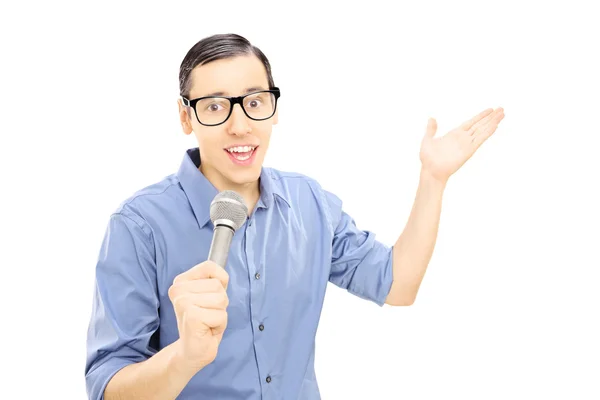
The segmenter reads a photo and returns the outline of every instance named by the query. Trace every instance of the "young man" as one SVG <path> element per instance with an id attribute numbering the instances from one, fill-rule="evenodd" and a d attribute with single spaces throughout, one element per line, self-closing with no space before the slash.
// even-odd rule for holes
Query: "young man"
<path id="1" fill-rule="evenodd" d="M 448 179 L 496 129 L 503 116 L 503 109 L 488 109 L 441 138 L 435 138 L 436 123 L 430 119 L 421 148 L 422 173 L 410 221 L 392 249 L 376 241 L 372 233 L 359 230 L 343 210 L 341 201 L 307 176 L 262 167 L 273 125 L 278 122 L 277 103 L 280 93 L 273 83 L 269 62 L 262 52 L 239 35 L 216 35 L 197 42 L 181 63 L 179 113 L 184 134 L 194 134 L 199 146 L 186 152 L 178 172 L 130 197 L 111 215 L 96 268 L 96 287 L 92 317 L 89 328 L 86 373 L 87 392 L 91 399 L 320 399 L 314 368 L 315 335 L 328 281 L 379 305 L 408 306 L 414 301 L 435 245 L 443 191 Z M 244 198 L 250 212 L 247 221 L 235 232 L 225 269 L 206 260 L 214 231 L 208 209 L 217 192 L 233 189 Z"/>

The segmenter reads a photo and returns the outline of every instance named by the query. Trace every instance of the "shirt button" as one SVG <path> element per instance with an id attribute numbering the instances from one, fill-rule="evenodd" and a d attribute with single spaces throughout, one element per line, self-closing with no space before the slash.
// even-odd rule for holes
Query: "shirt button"
<path id="1" fill-rule="evenodd" d="M 259 330 L 262 331 L 264 330 L 264 325 L 262 324 L 260 325 L 259 326 Z"/>
<path id="2" fill-rule="evenodd" d="M 260 279 L 260 273 L 256 273 L 255 275 L 255 279 L 257 280 Z"/>
<path id="3" fill-rule="evenodd" d="M 266 382 L 269 383 L 271 382 L 271 378 L 269 375 L 266 379 Z"/>

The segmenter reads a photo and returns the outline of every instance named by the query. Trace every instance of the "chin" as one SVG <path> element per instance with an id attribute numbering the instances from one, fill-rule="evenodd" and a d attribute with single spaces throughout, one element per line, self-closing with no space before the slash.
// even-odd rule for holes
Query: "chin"
<path id="1" fill-rule="evenodd" d="M 255 182 L 259 179 L 261 171 L 260 166 L 253 166 L 252 169 L 247 170 L 243 171 L 232 171 L 227 178 L 233 183 L 238 185 L 242 185 L 249 184 Z"/>

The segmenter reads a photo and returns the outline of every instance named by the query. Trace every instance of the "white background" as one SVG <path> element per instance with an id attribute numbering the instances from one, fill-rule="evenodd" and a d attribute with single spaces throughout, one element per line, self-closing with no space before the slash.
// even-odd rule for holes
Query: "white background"
<path id="1" fill-rule="evenodd" d="M 84 372 L 86 331 L 91 309 L 95 262 L 109 215 L 127 195 L 176 171 L 185 150 L 197 144 L 182 133 L 177 116 L 178 70 L 185 53 L 201 38 L 217 33 L 240 33 L 263 50 L 272 63 L 275 82 L 282 90 L 279 124 L 275 127 L 265 165 L 305 173 L 342 198 L 359 227 L 377 232 L 380 241 L 392 245 L 402 230 L 410 212 L 419 176 L 419 145 L 429 116 L 436 117 L 441 135 L 485 108 L 503 106 L 506 116 L 495 135 L 451 179 L 446 190 L 437 245 L 415 305 L 405 308 L 377 307 L 330 284 L 317 337 L 317 376 L 323 399 L 600 399 L 599 254 L 599 204 L 598 117 L 600 80 L 598 12 L 578 1 L 562 7 L 544 2 L 413 2 L 398 6 L 372 0 L 358 7 L 321 1 L 314 4 L 217 1 L 161 4 L 122 2 L 42 2 L 0 6 L 1 50 L 1 270 L 1 399 L 85 399 Z"/>

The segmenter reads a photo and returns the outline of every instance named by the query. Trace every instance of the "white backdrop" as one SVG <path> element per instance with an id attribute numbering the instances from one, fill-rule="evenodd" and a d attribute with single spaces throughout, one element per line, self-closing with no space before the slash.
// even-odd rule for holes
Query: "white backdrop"
<path id="1" fill-rule="evenodd" d="M 599 254 L 599 203 L 598 119 L 600 80 L 598 13 L 577 1 L 564 8 L 540 2 L 413 2 L 398 6 L 372 0 L 360 8 L 327 3 L 195 2 L 153 6 L 146 2 L 38 3 L 0 5 L 1 55 L 1 240 L 2 274 L 0 278 L 2 365 L 1 399 L 84 399 L 85 338 L 91 307 L 95 262 L 109 215 L 127 195 L 176 171 L 185 150 L 197 144 L 181 132 L 177 116 L 178 67 L 188 49 L 203 37 L 217 33 L 239 33 L 261 48 L 271 61 L 275 83 L 282 89 L 279 124 L 275 127 L 265 165 L 305 173 L 342 198 L 359 227 L 377 232 L 379 240 L 392 245 L 409 217 L 419 175 L 419 146 L 429 116 L 437 118 L 440 135 L 487 107 L 504 106 L 506 116 L 495 134 L 450 181 L 446 190 L 437 245 L 415 305 L 405 308 L 377 307 L 330 284 L 317 336 L 317 377 L 324 399 L 600 399 Z"/>

